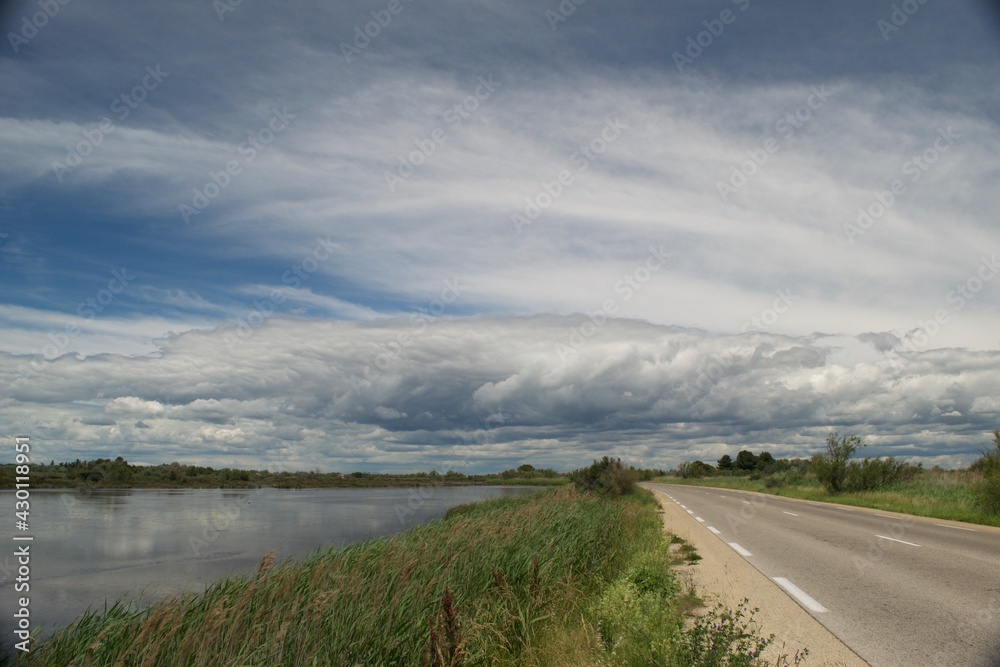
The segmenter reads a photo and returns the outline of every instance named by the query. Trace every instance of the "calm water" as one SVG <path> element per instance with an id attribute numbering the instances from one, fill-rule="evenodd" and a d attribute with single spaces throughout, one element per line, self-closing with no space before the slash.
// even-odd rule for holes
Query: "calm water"
<path id="1" fill-rule="evenodd" d="M 236 574 L 252 574 L 265 553 L 274 548 L 280 560 L 288 557 L 300 559 L 320 549 L 388 535 L 444 515 L 450 506 L 492 498 L 520 495 L 536 491 L 529 487 L 477 487 L 278 490 L 110 490 L 86 492 L 32 490 L 30 513 L 31 554 L 30 609 L 33 628 L 50 629 L 68 624 L 89 607 L 100 608 L 123 595 L 139 597 L 146 602 L 182 592 L 197 592 L 219 579 Z M 13 542 L 6 528 L 0 541 L 0 652 L 11 646 L 15 599 L 26 594 L 15 593 L 16 561 Z M 5 523 L 13 527 L 14 492 L 1 492 L 0 507 L 8 510 Z"/>

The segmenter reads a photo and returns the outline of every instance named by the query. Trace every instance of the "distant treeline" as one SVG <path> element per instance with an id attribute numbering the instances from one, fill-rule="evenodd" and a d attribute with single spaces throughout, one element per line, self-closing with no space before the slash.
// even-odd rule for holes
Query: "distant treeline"
<path id="1" fill-rule="evenodd" d="M 763 480 L 766 487 L 771 488 L 801 483 L 809 478 L 823 485 L 832 493 L 844 491 L 869 491 L 911 480 L 923 470 L 922 465 L 913 465 L 891 457 L 881 458 L 868 458 L 858 461 L 848 461 L 855 451 L 866 446 L 859 436 L 840 437 L 834 432 L 828 436 L 826 453 L 816 455 L 809 459 L 775 459 L 767 450 L 756 454 L 748 450 L 741 450 L 734 459 L 724 454 L 715 466 L 699 461 L 681 463 L 673 473 L 683 478 L 726 477 L 747 477 L 752 480 Z"/>
<path id="2" fill-rule="evenodd" d="M 176 462 L 149 466 L 129 464 L 124 458 L 104 459 L 43 464 L 33 463 L 30 467 L 30 488 L 251 488 L 262 487 L 295 488 L 437 485 L 521 484 L 554 485 L 568 482 L 568 478 L 552 469 L 537 469 L 527 464 L 495 474 L 469 475 L 450 470 L 444 473 L 436 471 L 399 474 L 381 474 L 362 472 L 340 473 L 300 472 L 280 472 L 185 465 Z M 13 489 L 17 473 L 15 464 L 2 464 L 0 468 L 0 489 Z"/>
<path id="3" fill-rule="evenodd" d="M 773 488 L 810 482 L 820 484 L 831 494 L 846 492 L 866 492 L 895 487 L 912 481 L 926 472 L 921 464 L 911 464 L 893 457 L 850 459 L 857 451 L 867 446 L 863 438 L 855 435 L 842 436 L 834 432 L 828 435 L 825 452 L 816 454 L 809 459 L 776 459 L 766 450 L 757 455 L 748 450 L 739 451 L 734 461 L 728 454 L 722 456 L 714 467 L 700 460 L 682 463 L 668 474 L 684 478 L 746 477 L 752 480 L 763 480 L 765 487 Z M 977 476 L 972 484 L 972 489 L 982 510 L 991 515 L 1000 514 L 1000 427 L 992 432 L 993 448 L 981 450 L 982 456 L 971 464 L 967 471 Z M 945 472 L 936 467 L 931 472 Z"/>

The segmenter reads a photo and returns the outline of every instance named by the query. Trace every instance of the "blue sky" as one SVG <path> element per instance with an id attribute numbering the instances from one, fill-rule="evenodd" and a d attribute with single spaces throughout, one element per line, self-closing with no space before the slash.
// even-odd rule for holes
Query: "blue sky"
<path id="1" fill-rule="evenodd" d="M 37 1 L 4 4 L 0 75 L 0 415 L 10 432 L 34 436 L 46 461 L 121 455 L 141 464 L 168 461 L 278 469 L 495 471 L 524 462 L 570 470 L 603 453 L 657 468 L 749 449 L 809 457 L 832 429 L 866 436 L 870 453 L 956 467 L 974 459 L 1000 421 L 996 211 L 1000 209 L 1000 90 L 996 85 L 1000 16 L 987 2 L 707 2 L 300 2 L 111 3 L 75 0 L 55 9 Z"/>

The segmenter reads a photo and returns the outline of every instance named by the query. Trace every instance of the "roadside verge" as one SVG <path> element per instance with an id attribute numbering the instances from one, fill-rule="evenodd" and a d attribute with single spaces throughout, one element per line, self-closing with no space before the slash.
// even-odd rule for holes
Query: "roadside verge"
<path id="1" fill-rule="evenodd" d="M 766 652 L 766 657 L 773 661 L 781 654 L 794 655 L 796 651 L 808 648 L 809 654 L 805 664 L 811 667 L 871 667 L 860 658 L 775 584 L 683 510 L 654 485 L 641 485 L 653 492 L 663 509 L 664 528 L 691 544 L 703 559 L 688 570 L 698 595 L 711 607 L 719 603 L 734 609 L 745 598 L 749 600 L 749 606 L 760 610 L 756 617 L 763 635 L 775 634 L 775 642 Z"/>

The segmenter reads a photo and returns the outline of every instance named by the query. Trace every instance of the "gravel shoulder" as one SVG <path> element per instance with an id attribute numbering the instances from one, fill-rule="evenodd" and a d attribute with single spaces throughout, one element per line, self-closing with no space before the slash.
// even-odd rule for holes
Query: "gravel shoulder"
<path id="1" fill-rule="evenodd" d="M 653 492 L 663 509 L 663 521 L 665 530 L 685 540 L 695 548 L 702 559 L 695 565 L 682 569 L 683 576 L 688 576 L 698 595 L 711 607 L 721 603 L 728 607 L 736 607 L 745 598 L 749 600 L 749 608 L 760 608 L 756 618 L 763 636 L 774 634 L 775 640 L 766 657 L 772 661 L 782 654 L 794 656 L 797 650 L 808 648 L 809 656 L 804 663 L 804 667 L 871 667 L 859 657 L 782 590 L 721 540 L 716 537 L 653 486 L 646 486 Z"/>

